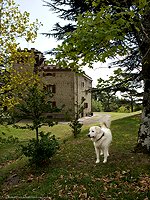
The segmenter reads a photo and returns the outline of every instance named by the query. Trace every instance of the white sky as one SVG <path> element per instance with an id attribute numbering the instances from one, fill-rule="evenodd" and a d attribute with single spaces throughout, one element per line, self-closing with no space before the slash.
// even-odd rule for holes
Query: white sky
<path id="1" fill-rule="evenodd" d="M 20 7 L 19 7 L 21 11 L 26 11 L 30 13 L 30 19 L 31 21 L 35 21 L 37 19 L 44 25 L 42 26 L 41 26 L 38 32 L 38 36 L 35 42 L 36 43 L 28 43 L 25 41 L 20 41 L 21 45 L 20 43 L 21 48 L 34 48 L 42 52 L 49 50 L 57 46 L 58 42 L 53 38 L 52 37 L 48 38 L 41 34 L 41 33 L 46 32 L 50 32 L 50 31 L 53 27 L 53 26 L 56 22 L 60 22 L 60 19 L 56 16 L 58 15 L 49 10 L 49 7 L 43 6 L 44 4 L 45 3 L 41 0 L 15 0 L 16 3 L 20 5 Z M 97 83 L 97 79 L 100 78 L 104 79 L 108 79 L 109 76 L 113 74 L 113 70 L 116 68 L 110 69 L 108 69 L 107 66 L 109 62 L 108 60 L 106 63 L 96 63 L 94 69 L 90 69 L 86 67 L 83 68 L 87 75 L 91 77 L 93 80 L 93 86 L 95 87 Z M 49 1 L 50 3 L 50 0 L 46 0 Z"/>

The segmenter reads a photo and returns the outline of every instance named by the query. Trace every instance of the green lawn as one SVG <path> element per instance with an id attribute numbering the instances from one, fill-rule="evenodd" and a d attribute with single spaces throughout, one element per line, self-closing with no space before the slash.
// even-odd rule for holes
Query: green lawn
<path id="1" fill-rule="evenodd" d="M 102 164 L 103 157 L 99 164 L 95 164 L 95 154 L 92 142 L 90 140 L 86 135 L 88 132 L 89 125 L 83 127 L 82 132 L 77 139 L 73 139 L 69 125 L 58 125 L 51 128 L 43 127 L 46 131 L 48 130 L 60 138 L 61 144 L 61 148 L 52 159 L 49 165 L 40 169 L 33 169 L 28 166 L 28 160 L 24 157 L 20 156 L 19 151 L 15 151 L 18 147 L 17 141 L 13 145 L 12 143 L 2 144 L 0 148 L 1 152 L 0 155 L 1 163 L 1 181 L 2 191 L 1 196 L 6 197 L 17 197 L 13 199 L 19 199 L 19 197 L 28 197 L 28 199 L 44 197 L 51 197 L 51 199 L 67 199 L 86 199 L 93 200 L 97 199 L 110 200 L 114 199 L 121 200 L 133 200 L 137 199 L 142 200 L 148 200 L 150 197 L 150 157 L 147 155 L 139 154 L 135 154 L 133 150 L 137 140 L 137 134 L 140 121 L 139 115 L 131 116 L 126 116 L 120 120 L 117 112 L 116 116 L 111 112 L 112 118 L 116 121 L 112 121 L 111 129 L 113 136 L 113 141 L 110 150 L 110 156 L 106 164 Z M 6 136 L 2 136 L 3 138 L 13 134 L 14 137 L 18 137 L 21 142 L 26 142 L 29 138 L 34 137 L 34 133 L 32 132 L 22 130 L 14 129 L 10 127 L 1 127 L 0 131 L 6 133 Z"/>

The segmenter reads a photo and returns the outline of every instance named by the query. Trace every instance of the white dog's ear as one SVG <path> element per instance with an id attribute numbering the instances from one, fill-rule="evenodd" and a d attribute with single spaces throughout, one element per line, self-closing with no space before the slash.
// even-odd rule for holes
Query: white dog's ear
<path id="1" fill-rule="evenodd" d="M 97 126 L 95 127 L 96 133 L 100 133 L 101 132 L 101 128 Z"/>

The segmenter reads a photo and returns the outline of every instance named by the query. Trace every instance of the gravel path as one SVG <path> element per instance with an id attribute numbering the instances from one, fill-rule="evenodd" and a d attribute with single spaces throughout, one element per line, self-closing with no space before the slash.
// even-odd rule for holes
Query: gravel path
<path id="1" fill-rule="evenodd" d="M 85 125 L 97 123 L 100 122 L 98 123 L 102 122 L 107 121 L 105 120 L 110 121 L 111 115 L 107 114 L 105 114 L 97 113 L 99 114 L 95 113 L 97 114 L 94 113 L 94 115 L 90 117 L 84 117 L 79 119 L 79 121 Z"/>

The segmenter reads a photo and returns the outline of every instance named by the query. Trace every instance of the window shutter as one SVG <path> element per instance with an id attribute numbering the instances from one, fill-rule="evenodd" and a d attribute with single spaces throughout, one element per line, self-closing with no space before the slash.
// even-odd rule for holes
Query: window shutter
<path id="1" fill-rule="evenodd" d="M 56 107 L 56 102 L 54 101 L 53 100 L 52 105 L 53 108 Z"/>
<path id="2" fill-rule="evenodd" d="M 88 103 L 84 103 L 84 108 L 88 108 Z"/>
<path id="3" fill-rule="evenodd" d="M 54 85 L 52 85 L 52 93 L 56 93 L 56 86 Z"/>

